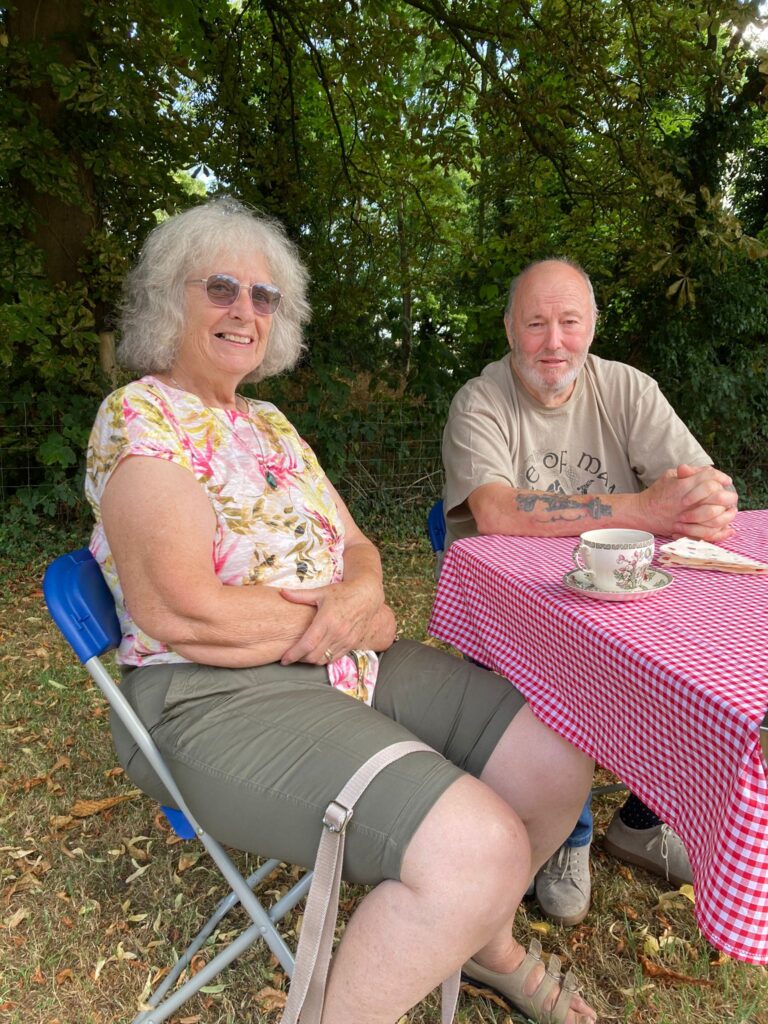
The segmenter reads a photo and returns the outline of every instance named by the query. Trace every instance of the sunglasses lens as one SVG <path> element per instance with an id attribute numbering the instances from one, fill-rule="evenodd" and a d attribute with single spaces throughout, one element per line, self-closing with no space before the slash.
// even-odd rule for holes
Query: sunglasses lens
<path id="1" fill-rule="evenodd" d="M 207 279 L 206 286 L 206 292 L 209 299 L 213 304 L 221 306 L 228 306 L 233 304 L 236 300 L 239 293 L 240 286 L 238 281 L 225 275 L 213 275 Z"/>
<path id="2" fill-rule="evenodd" d="M 251 296 L 254 309 L 257 314 L 262 315 L 266 315 L 273 314 L 278 309 L 281 299 L 281 293 L 276 287 L 266 285 L 254 284 L 251 289 Z"/>

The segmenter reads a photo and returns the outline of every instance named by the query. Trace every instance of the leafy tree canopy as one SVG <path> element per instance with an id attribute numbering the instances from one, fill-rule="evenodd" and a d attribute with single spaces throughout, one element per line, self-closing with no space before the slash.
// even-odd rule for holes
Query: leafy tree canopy
<path id="1" fill-rule="evenodd" d="M 1 9 L 0 62 L 3 102 L 0 108 L 0 363 L 5 371 L 4 408 L 23 401 L 31 411 L 33 456 L 46 467 L 58 502 L 66 499 L 96 402 L 114 379 L 112 329 L 123 275 L 152 224 L 209 192 L 229 192 L 279 217 L 302 248 L 314 279 L 309 364 L 298 377 L 266 386 L 337 465 L 364 416 L 368 394 L 421 404 L 436 426 L 455 387 L 506 346 L 500 323 L 509 278 L 533 258 L 562 253 L 582 262 L 593 277 L 602 314 L 597 350 L 652 371 L 716 459 L 757 496 L 768 494 L 765 246 L 768 241 L 768 67 L 757 0 L 713 0 L 700 4 L 621 0 L 511 2 L 507 0 L 213 0 L 72 0 L 26 6 L 20 0 Z"/>

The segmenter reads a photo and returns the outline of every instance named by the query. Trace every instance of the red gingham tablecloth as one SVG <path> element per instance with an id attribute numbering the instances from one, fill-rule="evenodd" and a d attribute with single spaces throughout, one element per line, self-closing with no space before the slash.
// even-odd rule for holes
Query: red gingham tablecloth
<path id="1" fill-rule="evenodd" d="M 768 708 L 768 576 L 739 575 L 668 566 L 674 580 L 667 589 L 637 602 L 604 602 L 566 591 L 561 578 L 574 567 L 570 558 L 577 538 L 491 537 L 456 541 L 444 559 L 429 633 L 509 678 L 523 692 L 537 716 L 622 779 L 680 835 L 686 845 L 694 872 L 697 921 L 712 945 L 743 961 L 768 964 L 768 771 L 759 746 L 759 727 Z M 735 523 L 739 533 L 722 546 L 768 562 L 768 510 L 738 513 Z"/>

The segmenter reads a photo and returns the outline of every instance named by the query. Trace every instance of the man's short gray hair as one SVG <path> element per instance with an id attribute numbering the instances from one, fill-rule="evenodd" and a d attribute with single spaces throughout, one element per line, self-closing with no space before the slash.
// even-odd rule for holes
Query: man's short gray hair
<path id="1" fill-rule="evenodd" d="M 217 258 L 263 256 L 283 297 L 273 319 L 263 363 L 244 380 L 257 381 L 292 368 L 304 350 L 302 327 L 311 317 L 306 294 L 309 276 L 298 255 L 298 250 L 279 222 L 227 196 L 212 200 L 161 222 L 150 232 L 143 246 L 137 263 L 126 279 L 120 317 L 118 359 L 122 365 L 140 374 L 167 373 L 173 365 L 185 328 L 185 282 L 192 271 L 203 263 Z"/>
<path id="2" fill-rule="evenodd" d="M 535 261 L 526 266 L 521 272 L 512 279 L 509 289 L 504 318 L 506 324 L 511 330 L 515 295 L 522 280 L 535 268 L 545 263 L 558 263 L 569 267 L 579 273 L 583 279 L 588 289 L 593 316 L 593 327 L 597 320 L 599 311 L 595 299 L 593 285 L 586 271 L 576 262 L 564 257 L 553 257 Z"/>

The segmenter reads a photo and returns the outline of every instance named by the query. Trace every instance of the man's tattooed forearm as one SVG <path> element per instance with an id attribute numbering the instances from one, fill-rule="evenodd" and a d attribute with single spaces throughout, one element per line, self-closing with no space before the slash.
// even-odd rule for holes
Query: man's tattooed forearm
<path id="1" fill-rule="evenodd" d="M 541 493 L 518 494 L 516 498 L 518 509 L 523 512 L 531 513 L 535 511 L 560 512 L 567 510 L 578 514 L 567 516 L 556 516 L 552 519 L 573 519 L 590 517 L 596 519 L 611 517 L 613 513 L 612 507 L 596 496 L 585 502 L 572 495 L 557 494 Z"/>

